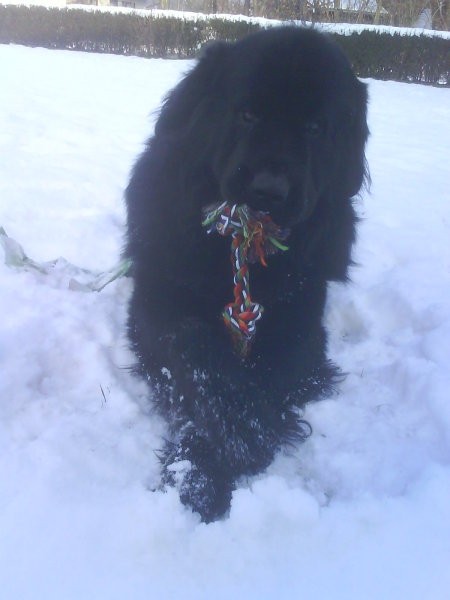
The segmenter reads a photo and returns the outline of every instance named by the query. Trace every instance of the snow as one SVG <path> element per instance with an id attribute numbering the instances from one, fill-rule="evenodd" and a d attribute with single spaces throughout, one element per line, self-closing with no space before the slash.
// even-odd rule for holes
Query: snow
<path id="1" fill-rule="evenodd" d="M 314 434 L 302 447 L 280 454 L 266 473 L 242 483 L 233 495 L 230 517 L 206 526 L 179 502 L 176 492 L 152 491 L 158 486 L 158 465 L 154 451 L 160 447 L 165 426 L 152 414 L 145 384 L 134 379 L 126 368 L 132 360 L 123 334 L 131 283 L 126 278 L 112 283 L 99 294 L 68 290 L 69 275 L 62 268 L 47 276 L 0 265 L 0 584 L 2 600 L 151 598 L 230 599 L 308 598 L 312 600 L 400 600 L 447 599 L 450 586 L 450 371 L 450 276 L 448 159 L 450 148 L 450 107 L 447 89 L 369 80 L 371 137 L 367 151 L 374 184 L 357 203 L 361 221 L 350 286 L 332 285 L 326 321 L 330 334 L 330 355 L 348 374 L 337 395 L 307 408 L 305 417 L 313 424 Z M 0 92 L 0 224 L 38 262 L 62 257 L 89 270 L 105 270 L 118 261 L 124 233 L 123 191 L 131 165 L 151 131 L 159 101 L 191 63 L 1 46 L 2 84 Z"/>

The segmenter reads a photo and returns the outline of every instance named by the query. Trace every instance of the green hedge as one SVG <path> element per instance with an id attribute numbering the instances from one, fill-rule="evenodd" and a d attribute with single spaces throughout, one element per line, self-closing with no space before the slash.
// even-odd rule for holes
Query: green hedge
<path id="1" fill-rule="evenodd" d="M 39 7 L 11 6 L 0 5 L 0 43 L 10 43 L 58 49 L 69 49 L 82 51 L 166 58 L 189 58 L 195 56 L 202 44 L 212 39 L 225 39 L 234 40 L 260 27 L 244 22 L 232 22 L 220 19 L 189 21 L 174 18 L 145 16 L 137 14 L 117 14 L 100 11 L 90 11 Z"/>
<path id="2" fill-rule="evenodd" d="M 357 74 L 362 77 L 368 77 L 379 79 L 432 84 L 450 86 L 450 40 L 438 37 L 383 34 L 372 31 L 364 31 L 350 36 L 336 36 L 339 43 L 349 57 Z"/>
<path id="3" fill-rule="evenodd" d="M 195 56 L 204 43 L 214 39 L 235 40 L 250 32 L 260 28 L 258 24 L 241 21 L 233 21 L 217 18 L 189 21 L 181 19 L 165 17 L 142 16 L 138 14 L 119 14 L 97 11 L 0 5 L 0 43 L 10 43 L 51 48 L 141 56 L 145 57 L 188 58 Z M 396 35 L 371 31 L 347 35 L 333 34 L 350 59 L 358 76 L 450 86 L 450 40 L 437 37 Z"/>

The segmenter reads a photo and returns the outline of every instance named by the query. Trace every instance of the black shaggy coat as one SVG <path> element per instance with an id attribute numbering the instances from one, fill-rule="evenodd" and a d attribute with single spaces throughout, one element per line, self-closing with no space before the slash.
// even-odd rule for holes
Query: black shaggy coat
<path id="1" fill-rule="evenodd" d="M 326 335 L 322 322 L 327 284 L 329 280 L 345 281 L 355 234 L 355 216 L 351 198 L 359 191 L 365 176 L 364 148 L 367 136 L 365 86 L 355 78 L 345 57 L 333 42 L 312 30 L 280 28 L 254 34 L 235 44 L 216 43 L 209 47 L 195 67 L 166 98 L 152 138 L 135 166 L 126 194 L 128 225 L 126 255 L 133 260 L 134 289 L 129 310 L 129 336 L 142 373 L 155 388 L 155 406 L 168 423 L 169 438 L 161 451 L 162 483 L 178 485 L 181 500 L 208 522 L 226 513 L 238 477 L 255 474 L 268 467 L 278 449 L 288 442 L 304 439 L 310 432 L 308 424 L 300 418 L 303 405 L 329 392 L 338 371 L 326 358 Z M 269 257 L 267 269 L 257 263 L 250 268 L 252 297 L 266 307 L 248 357 L 244 361 L 237 356 L 220 316 L 224 305 L 231 300 L 233 288 L 230 260 L 230 239 L 207 233 L 201 224 L 203 207 L 226 201 L 269 212 L 275 222 L 290 229 L 289 250 Z"/>

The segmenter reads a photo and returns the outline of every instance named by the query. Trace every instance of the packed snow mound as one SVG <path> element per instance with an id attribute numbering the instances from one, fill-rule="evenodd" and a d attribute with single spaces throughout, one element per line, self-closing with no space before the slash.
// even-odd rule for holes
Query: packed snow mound
<path id="1" fill-rule="evenodd" d="M 164 436 L 164 424 L 151 412 L 151 391 L 127 369 L 134 362 L 125 337 L 126 310 L 132 283 L 125 278 L 112 282 L 101 293 L 70 290 L 64 263 L 47 274 L 0 265 L 0 586 L 2 599 L 89 599 L 204 598 L 355 600 L 447 599 L 450 586 L 450 368 L 450 276 L 448 158 L 450 151 L 449 90 L 369 80 L 371 137 L 368 149 L 373 185 L 356 203 L 361 220 L 350 286 L 331 285 L 326 322 L 330 336 L 329 356 L 348 373 L 339 394 L 307 408 L 305 416 L 315 428 L 312 437 L 300 447 L 281 452 L 266 473 L 242 483 L 234 494 L 230 517 L 207 526 L 180 503 L 176 491 L 159 492 L 156 453 Z M 84 269 L 104 272 L 119 260 L 124 232 L 123 193 L 130 169 L 152 128 L 159 101 L 189 67 L 189 63 L 0 46 L 2 70 L 0 152 L 0 224 L 39 263 L 61 256 Z"/>

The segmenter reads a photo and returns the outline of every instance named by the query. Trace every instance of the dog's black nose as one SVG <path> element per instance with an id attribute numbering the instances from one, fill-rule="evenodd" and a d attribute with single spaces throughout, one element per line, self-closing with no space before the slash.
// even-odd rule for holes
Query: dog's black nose
<path id="1" fill-rule="evenodd" d="M 264 204 L 269 203 L 277 204 L 285 201 L 289 193 L 290 187 L 287 177 L 283 174 L 276 174 L 269 171 L 260 171 L 254 176 L 250 184 L 250 191 L 256 200 L 261 200 Z"/>

